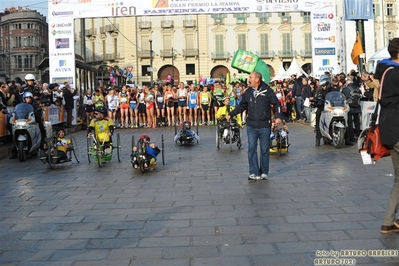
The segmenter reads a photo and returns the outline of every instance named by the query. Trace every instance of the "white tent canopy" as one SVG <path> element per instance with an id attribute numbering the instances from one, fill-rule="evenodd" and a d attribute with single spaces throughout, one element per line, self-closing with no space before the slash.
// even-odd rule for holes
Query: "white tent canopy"
<path id="1" fill-rule="evenodd" d="M 281 65 L 277 73 L 274 77 L 273 80 L 282 80 L 286 78 L 290 77 L 290 76 L 285 70 L 283 66 L 284 65 Z"/>
<path id="2" fill-rule="evenodd" d="M 373 73 L 374 73 L 376 67 L 379 61 L 383 60 L 381 59 L 386 59 L 391 57 L 389 53 L 388 54 L 387 46 L 380 49 L 373 55 L 369 58 L 368 63 L 368 72 Z"/>
<path id="3" fill-rule="evenodd" d="M 292 61 L 290 66 L 286 72 L 290 77 L 292 74 L 296 74 L 298 76 L 296 77 L 303 75 L 301 74 L 305 74 L 307 76 L 306 72 L 303 70 L 297 61 L 295 57 L 293 57 Z"/>

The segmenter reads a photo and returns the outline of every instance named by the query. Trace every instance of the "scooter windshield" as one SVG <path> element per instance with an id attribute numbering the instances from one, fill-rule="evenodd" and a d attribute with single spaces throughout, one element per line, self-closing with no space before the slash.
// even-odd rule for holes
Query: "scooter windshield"
<path id="1" fill-rule="evenodd" d="M 326 96 L 326 102 L 327 102 L 333 107 L 344 107 L 345 105 L 345 100 L 346 100 L 345 96 L 341 93 L 337 91 L 332 91 L 334 92 L 329 92 Z"/>
<path id="2" fill-rule="evenodd" d="M 34 112 L 32 105 L 25 103 L 19 103 L 21 104 L 17 104 L 14 110 L 15 115 L 15 119 L 17 120 L 22 119 L 28 119 L 30 114 L 30 113 Z"/>

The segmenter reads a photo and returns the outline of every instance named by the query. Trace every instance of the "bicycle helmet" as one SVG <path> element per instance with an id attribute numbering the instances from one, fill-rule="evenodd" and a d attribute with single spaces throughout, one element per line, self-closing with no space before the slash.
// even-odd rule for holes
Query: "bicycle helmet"
<path id="1" fill-rule="evenodd" d="M 144 141 L 148 142 L 150 141 L 150 137 L 149 136 L 144 134 L 145 135 L 142 135 L 140 136 L 140 140 L 146 140 Z"/>
<path id="2" fill-rule="evenodd" d="M 33 99 L 33 94 L 31 93 L 33 92 L 27 91 L 23 93 L 23 99 L 24 99 L 29 97 Z"/>
<path id="3" fill-rule="evenodd" d="M 26 81 L 31 80 L 35 80 L 35 76 L 32 74 L 27 74 L 25 77 L 25 79 Z"/>
<path id="4" fill-rule="evenodd" d="M 183 123 L 185 128 L 187 129 L 191 129 L 191 122 L 189 121 L 184 121 Z"/>
<path id="5" fill-rule="evenodd" d="M 95 111 L 101 113 L 105 115 L 107 112 L 106 108 L 103 106 L 99 106 L 95 108 Z"/>

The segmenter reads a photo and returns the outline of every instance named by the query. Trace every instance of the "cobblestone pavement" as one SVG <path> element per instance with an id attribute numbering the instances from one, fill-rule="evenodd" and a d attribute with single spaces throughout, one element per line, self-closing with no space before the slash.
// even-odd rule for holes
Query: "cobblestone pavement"
<path id="1" fill-rule="evenodd" d="M 95 163 L 88 163 L 84 130 L 73 134 L 79 144 L 80 163 L 73 162 L 57 165 L 53 171 L 34 157 L 23 163 L 14 160 L 4 159 L 0 161 L 0 265 L 40 266 L 45 265 L 69 266 L 104 265 L 140 266 L 155 265 L 191 266 L 206 265 L 322 265 L 328 262 L 314 259 L 333 258 L 331 251 L 339 252 L 334 263 L 365 265 L 399 265 L 399 234 L 382 235 L 379 231 L 393 180 L 391 160 L 386 157 L 375 165 L 363 166 L 356 146 L 339 149 L 329 146 L 315 147 L 313 128 L 299 124 L 289 124 L 291 146 L 288 153 L 281 156 L 271 155 L 271 169 L 268 181 L 248 182 L 248 172 L 246 130 L 243 130 L 243 151 L 234 147 L 231 153 L 226 145 L 218 152 L 215 142 L 215 127 L 199 127 L 200 143 L 188 147 L 178 146 L 173 142 L 174 128 L 142 129 L 118 129 L 122 140 L 121 162 L 117 162 L 115 150 L 113 160 L 101 168 Z M 133 133 L 137 139 L 143 133 L 151 135 L 151 141 L 160 146 L 162 133 L 165 139 L 165 167 L 159 155 L 157 169 L 144 174 L 133 171 L 130 161 L 131 137 Z M 372 250 L 394 250 L 391 256 L 379 257 Z"/>

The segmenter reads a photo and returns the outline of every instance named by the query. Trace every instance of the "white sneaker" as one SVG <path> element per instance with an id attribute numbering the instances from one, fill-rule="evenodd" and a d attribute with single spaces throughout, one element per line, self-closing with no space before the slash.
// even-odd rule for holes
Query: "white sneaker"
<path id="1" fill-rule="evenodd" d="M 261 177 L 254 175 L 256 174 L 251 174 L 248 178 L 248 180 L 252 180 L 253 181 L 261 179 L 259 178 Z"/>
<path id="2" fill-rule="evenodd" d="M 268 175 L 266 174 L 262 174 L 260 178 L 262 180 L 268 180 Z"/>

